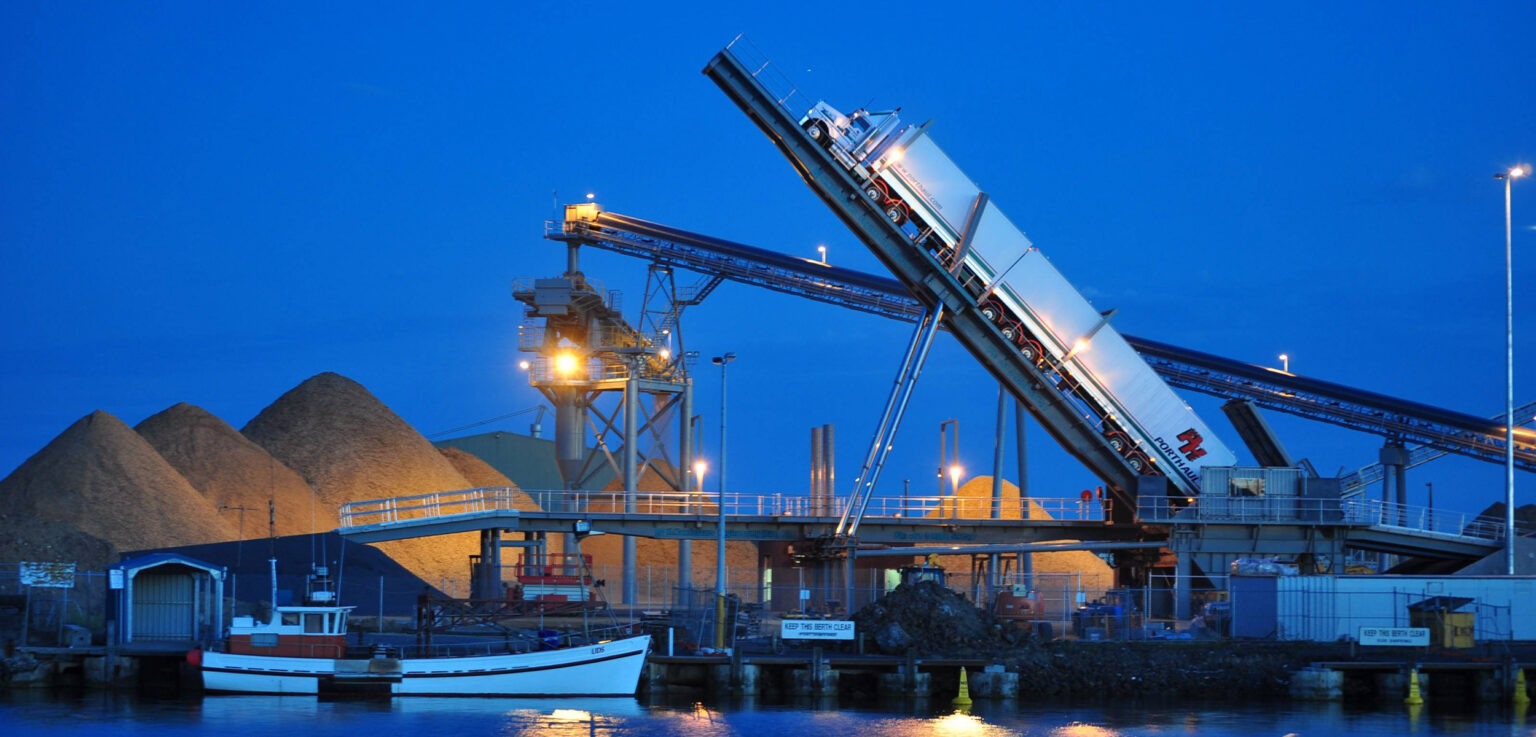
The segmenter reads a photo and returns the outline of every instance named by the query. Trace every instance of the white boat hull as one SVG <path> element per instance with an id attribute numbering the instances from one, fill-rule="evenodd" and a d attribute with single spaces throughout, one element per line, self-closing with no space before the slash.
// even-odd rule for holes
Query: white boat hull
<path id="1" fill-rule="evenodd" d="M 648 635 L 599 644 L 530 653 L 375 661 L 282 657 L 205 652 L 200 657 L 205 691 L 216 693 L 317 694 L 354 685 L 393 695 L 610 696 L 634 694 L 649 646 Z"/>

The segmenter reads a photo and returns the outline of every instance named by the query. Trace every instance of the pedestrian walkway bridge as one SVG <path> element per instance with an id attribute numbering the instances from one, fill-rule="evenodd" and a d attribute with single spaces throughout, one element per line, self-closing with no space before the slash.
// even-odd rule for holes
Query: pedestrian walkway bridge
<path id="1" fill-rule="evenodd" d="M 718 516 L 717 495 L 675 492 L 637 492 L 627 500 L 624 492 L 549 490 L 518 491 L 505 487 L 487 487 L 345 504 L 340 511 L 340 534 L 364 543 L 486 529 L 502 529 L 526 532 L 571 532 L 576 521 L 590 521 L 593 531 L 665 539 L 715 539 Z M 1023 515 L 1019 499 L 1006 499 L 995 506 L 991 498 L 922 497 L 888 497 L 871 500 L 859 540 L 874 543 L 1026 543 L 1055 540 L 1131 540 L 1143 535 L 1138 527 L 1109 525 L 1110 503 L 1106 500 L 1031 498 Z M 805 494 L 724 494 L 728 539 L 746 541 L 794 541 L 824 537 L 835 528 L 846 500 L 836 499 L 818 509 Z M 523 493 L 532 499 L 535 509 L 524 500 L 518 509 Z"/>
<path id="2" fill-rule="evenodd" d="M 1137 525 L 1110 524 L 1110 500 L 1030 498 L 1025 509 L 1018 499 L 935 497 L 876 497 L 871 500 L 860 535 L 862 542 L 892 544 L 1025 544 L 1058 540 L 1123 541 L 1161 537 L 1161 529 L 1195 526 L 1325 528 L 1344 531 L 1348 547 L 1434 557 L 1481 557 L 1501 546 L 1506 532 L 1502 521 L 1466 513 L 1356 499 L 1203 496 L 1191 501 L 1166 497 L 1140 497 Z M 593 531 L 663 539 L 713 540 L 718 522 L 717 495 L 674 492 L 608 492 L 553 490 L 516 491 L 508 487 L 486 487 L 345 504 L 340 511 L 340 534 L 363 543 L 490 529 L 553 533 L 570 532 L 577 521 L 590 521 Z M 728 540 L 793 542 L 822 537 L 834 530 L 846 499 L 835 499 L 818 510 L 804 494 L 724 494 Z"/>

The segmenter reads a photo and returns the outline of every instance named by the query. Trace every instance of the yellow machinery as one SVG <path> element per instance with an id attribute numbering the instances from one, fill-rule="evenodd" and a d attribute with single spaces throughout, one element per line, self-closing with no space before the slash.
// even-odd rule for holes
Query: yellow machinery
<path id="1" fill-rule="evenodd" d="M 1458 611 L 1475 601 L 1469 597 L 1436 596 L 1408 605 L 1410 627 L 1424 627 L 1430 629 L 1430 644 L 1446 648 L 1463 649 L 1474 647 L 1475 642 L 1475 611 Z"/>

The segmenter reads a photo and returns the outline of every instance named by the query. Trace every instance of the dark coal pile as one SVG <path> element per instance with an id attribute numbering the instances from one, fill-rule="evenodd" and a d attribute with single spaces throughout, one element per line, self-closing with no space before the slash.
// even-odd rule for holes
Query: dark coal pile
<path id="1" fill-rule="evenodd" d="M 1028 641 L 1028 635 L 1009 622 L 999 620 L 959 594 L 931 581 L 924 581 L 911 585 L 903 584 L 886 596 L 858 611 L 853 617 L 859 632 L 867 633 L 877 651 L 887 654 L 942 655 L 952 657 L 992 657 L 1002 651 L 1020 646 Z"/>

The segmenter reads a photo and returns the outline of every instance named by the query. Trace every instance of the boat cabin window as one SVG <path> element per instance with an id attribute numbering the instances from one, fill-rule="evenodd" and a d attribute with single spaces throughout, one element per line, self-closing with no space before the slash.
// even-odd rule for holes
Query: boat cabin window
<path id="1" fill-rule="evenodd" d="M 306 633 L 324 633 L 327 631 L 325 627 L 325 615 L 310 613 L 304 615 L 304 627 L 303 631 Z"/>
<path id="2" fill-rule="evenodd" d="M 280 624 L 288 626 L 297 626 L 300 622 L 300 614 L 296 612 L 282 612 L 281 615 L 282 620 Z"/>
<path id="3" fill-rule="evenodd" d="M 336 633 L 345 633 L 347 625 L 348 613 L 342 612 L 337 615 L 338 624 L 335 630 Z"/>

